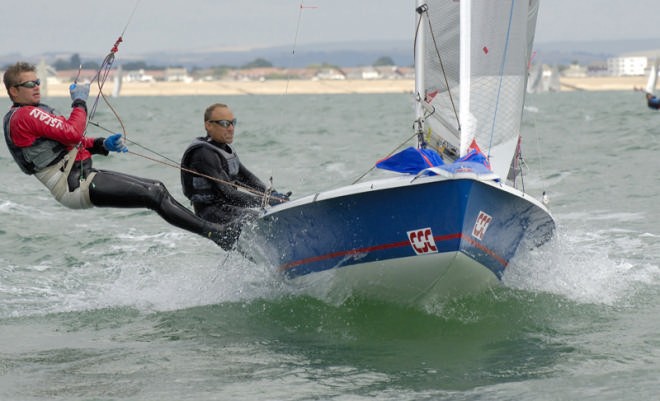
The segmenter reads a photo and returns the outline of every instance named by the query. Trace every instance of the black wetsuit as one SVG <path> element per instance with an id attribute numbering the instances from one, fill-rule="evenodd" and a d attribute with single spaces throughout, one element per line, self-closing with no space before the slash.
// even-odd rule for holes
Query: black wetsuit
<path id="1" fill-rule="evenodd" d="M 201 174 L 195 174 L 182 170 L 181 177 L 184 194 L 191 200 L 196 215 L 206 220 L 223 224 L 240 224 L 255 217 L 258 212 L 254 209 L 261 205 L 267 188 L 265 184 L 241 163 L 235 151 L 230 145 L 217 143 L 207 138 L 199 137 L 186 150 L 182 158 L 181 166 L 184 168 Z M 202 175 L 214 178 L 209 180 Z"/>

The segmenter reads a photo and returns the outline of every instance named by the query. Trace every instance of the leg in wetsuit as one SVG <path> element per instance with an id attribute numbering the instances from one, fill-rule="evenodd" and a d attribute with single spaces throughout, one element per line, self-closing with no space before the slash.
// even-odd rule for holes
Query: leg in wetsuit
<path id="1" fill-rule="evenodd" d="M 140 208 L 145 207 L 154 211 L 169 223 L 175 226 L 213 240 L 225 250 L 230 250 L 235 240 L 235 235 L 230 227 L 208 222 L 194 215 L 191 211 L 181 204 L 172 196 L 161 182 L 112 171 L 97 170 L 89 188 L 90 198 L 93 205 L 99 207 Z M 69 179 L 73 178 L 70 174 Z"/>
<path id="2" fill-rule="evenodd" d="M 229 228 L 231 235 L 229 239 L 232 243 L 236 241 L 240 235 L 242 226 L 247 223 L 254 220 L 258 215 L 257 211 L 249 208 L 239 207 L 231 205 L 222 205 L 216 204 L 204 205 L 194 204 L 195 214 L 206 221 L 212 222 Z"/>

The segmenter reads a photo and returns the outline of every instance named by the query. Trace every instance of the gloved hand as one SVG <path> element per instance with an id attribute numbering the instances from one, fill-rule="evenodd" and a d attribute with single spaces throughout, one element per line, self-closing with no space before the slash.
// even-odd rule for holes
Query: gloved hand
<path id="1" fill-rule="evenodd" d="M 272 206 L 283 203 L 289 201 L 290 195 L 293 193 L 290 191 L 284 194 L 285 193 L 280 193 L 276 191 L 271 191 L 269 201 L 269 205 Z"/>
<path id="2" fill-rule="evenodd" d="M 121 133 L 115 133 L 104 140 L 103 145 L 108 151 L 121 152 L 125 152 L 129 151 L 125 144 L 124 139 Z"/>
<path id="3" fill-rule="evenodd" d="M 79 84 L 75 83 L 70 85 L 69 90 L 70 88 L 70 96 L 73 101 L 80 100 L 86 102 L 89 95 L 90 87 L 90 83 L 83 84 Z"/>

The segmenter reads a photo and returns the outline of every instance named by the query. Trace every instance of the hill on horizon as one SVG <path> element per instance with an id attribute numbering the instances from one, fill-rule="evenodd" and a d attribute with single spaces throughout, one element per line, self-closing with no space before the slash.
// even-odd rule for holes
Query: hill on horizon
<path id="1" fill-rule="evenodd" d="M 143 61 L 150 65 L 206 68 L 216 66 L 230 66 L 239 67 L 260 58 L 268 61 L 275 66 L 285 68 L 300 68 L 312 65 L 327 64 L 343 67 L 369 66 L 382 57 L 390 57 L 398 66 L 411 66 L 413 62 L 413 46 L 411 42 L 403 40 L 394 41 L 367 41 L 324 43 L 301 45 L 295 49 L 284 46 L 235 51 L 209 49 L 186 52 L 165 51 L 140 54 L 123 55 L 118 53 L 116 63 L 136 61 Z M 576 62 L 585 65 L 597 61 L 604 61 L 608 58 L 626 55 L 641 55 L 649 57 L 660 55 L 660 39 L 641 39 L 637 40 L 615 40 L 536 43 L 534 47 L 535 53 L 535 61 L 548 64 L 567 65 Z M 48 52 L 50 53 L 23 57 L 19 54 L 0 55 L 0 67 L 20 60 L 25 60 L 36 63 L 43 59 L 52 64 L 56 59 L 69 57 L 74 53 Z M 83 61 L 101 61 L 104 55 L 84 54 L 79 54 Z"/>

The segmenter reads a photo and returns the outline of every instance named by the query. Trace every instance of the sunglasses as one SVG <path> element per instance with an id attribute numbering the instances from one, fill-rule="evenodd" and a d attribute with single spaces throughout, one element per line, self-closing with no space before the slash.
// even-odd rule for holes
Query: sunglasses
<path id="1" fill-rule="evenodd" d="M 232 119 L 234 120 L 208 120 L 208 122 L 216 124 L 221 126 L 225 128 L 227 128 L 231 125 L 233 125 L 235 127 L 237 123 L 237 119 Z"/>
<path id="2" fill-rule="evenodd" d="M 35 79 L 37 80 L 23 82 L 18 84 L 14 85 L 14 87 L 18 87 L 33 88 L 40 85 L 40 79 Z"/>

